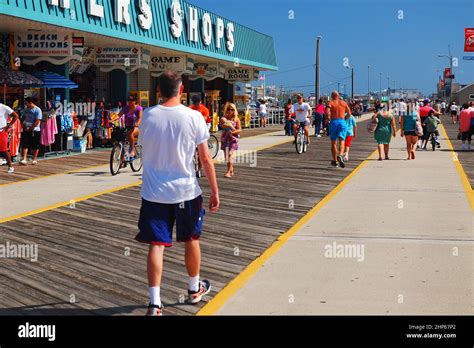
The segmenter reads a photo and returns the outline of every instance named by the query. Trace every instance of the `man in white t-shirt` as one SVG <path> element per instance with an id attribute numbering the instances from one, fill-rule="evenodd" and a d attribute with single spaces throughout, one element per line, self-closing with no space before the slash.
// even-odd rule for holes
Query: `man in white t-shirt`
<path id="1" fill-rule="evenodd" d="M 8 173 L 13 173 L 14 169 L 12 163 L 10 152 L 8 148 L 8 132 L 19 117 L 17 113 L 13 111 L 9 106 L 0 103 L 0 153 L 3 153 L 6 159 L 8 167 Z M 8 123 L 8 118 L 11 117 L 10 123 Z"/>
<path id="2" fill-rule="evenodd" d="M 172 234 L 173 226 L 176 222 L 176 240 L 185 244 L 185 262 L 189 278 L 188 303 L 197 304 L 211 290 L 210 281 L 199 279 L 201 257 L 199 241 L 201 234 L 205 211 L 202 206 L 202 192 L 195 174 L 193 161 L 196 147 L 211 190 L 209 207 L 211 212 L 216 212 L 219 207 L 218 188 L 214 165 L 208 149 L 209 132 L 204 119 L 199 112 L 186 107 L 180 103 L 180 96 L 183 91 L 182 78 L 175 72 L 167 71 L 158 78 L 158 89 L 164 100 L 163 104 L 144 110 L 138 141 L 143 151 L 143 181 L 141 193 L 142 201 L 138 226 L 140 231 L 135 239 L 150 245 L 148 257 L 148 278 L 150 290 L 150 301 L 146 315 L 162 315 L 162 307 L 160 293 L 164 248 L 172 246 Z"/>
<path id="3" fill-rule="evenodd" d="M 450 107 L 450 111 L 452 118 L 453 125 L 454 124 L 456 124 L 458 116 L 459 109 L 455 102 L 453 101 L 451 106 Z"/>
<path id="4" fill-rule="evenodd" d="M 404 100 L 405 99 L 400 99 L 399 103 L 398 104 L 398 112 L 399 110 L 398 118 L 398 122 L 401 123 L 401 118 L 407 115 L 407 105 Z"/>
<path id="5" fill-rule="evenodd" d="M 296 143 L 296 138 L 299 126 L 304 126 L 304 131 L 306 139 L 308 145 L 310 144 L 309 135 L 309 131 L 310 119 L 312 111 L 311 107 L 307 102 L 303 102 L 303 98 L 301 95 L 297 95 L 297 103 L 293 104 L 293 108 L 295 115 L 293 129 L 294 138 Z"/>

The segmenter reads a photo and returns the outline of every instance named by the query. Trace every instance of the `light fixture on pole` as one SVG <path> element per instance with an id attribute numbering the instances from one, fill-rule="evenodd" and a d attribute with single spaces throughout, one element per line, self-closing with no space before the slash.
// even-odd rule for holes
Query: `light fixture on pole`
<path id="1" fill-rule="evenodd" d="M 368 77 L 367 84 L 368 92 L 367 99 L 368 97 L 367 102 L 367 112 L 370 106 L 370 65 L 368 65 Z"/>
<path id="2" fill-rule="evenodd" d="M 439 59 L 440 58 L 444 57 L 450 60 L 450 70 L 451 78 L 449 79 L 450 81 L 449 101 L 447 102 L 451 102 L 452 94 L 452 81 L 454 80 L 453 61 L 453 57 L 451 54 L 450 45 L 448 45 L 448 55 L 444 55 L 438 54 Z M 448 97 L 447 95 L 446 97 Z"/>
<path id="3" fill-rule="evenodd" d="M 315 102 L 316 104 L 319 99 L 320 93 L 320 86 L 319 67 L 320 63 L 319 62 L 319 55 L 320 45 L 320 41 L 322 38 L 323 37 L 319 35 L 315 38 L 317 39 L 316 44 L 316 64 L 315 83 Z"/>
<path id="4" fill-rule="evenodd" d="M 351 70 L 351 98 L 354 99 L 354 67 L 352 67 L 349 65 L 347 65 L 346 68 Z"/>

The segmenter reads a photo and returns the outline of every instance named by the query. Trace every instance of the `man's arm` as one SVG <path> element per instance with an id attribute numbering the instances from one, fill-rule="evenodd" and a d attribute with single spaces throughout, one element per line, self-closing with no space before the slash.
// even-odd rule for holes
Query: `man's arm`
<path id="1" fill-rule="evenodd" d="M 219 199 L 218 187 L 215 169 L 213 161 L 210 154 L 207 141 L 206 141 L 198 145 L 198 152 L 200 161 L 202 165 L 210 187 L 211 191 L 210 199 L 209 208 L 211 212 L 217 212 L 220 204 Z"/>
<path id="2" fill-rule="evenodd" d="M 19 119 L 19 115 L 16 112 L 12 111 L 13 112 L 9 115 L 12 119 L 8 125 L 7 123 L 7 129 L 11 128 L 15 122 Z"/>
<path id="3" fill-rule="evenodd" d="M 347 114 L 345 117 L 346 121 L 352 114 L 352 112 L 348 104 L 346 103 L 345 107 L 345 111 Z"/>

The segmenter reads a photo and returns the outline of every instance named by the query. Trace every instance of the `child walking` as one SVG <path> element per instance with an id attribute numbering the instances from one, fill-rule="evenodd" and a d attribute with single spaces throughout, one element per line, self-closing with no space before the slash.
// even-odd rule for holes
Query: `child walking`
<path id="1" fill-rule="evenodd" d="M 344 160 L 345 162 L 349 161 L 349 153 L 352 140 L 357 137 L 357 124 L 354 116 L 350 114 L 350 117 L 346 119 L 347 129 L 347 134 L 345 140 L 345 149 Z"/>

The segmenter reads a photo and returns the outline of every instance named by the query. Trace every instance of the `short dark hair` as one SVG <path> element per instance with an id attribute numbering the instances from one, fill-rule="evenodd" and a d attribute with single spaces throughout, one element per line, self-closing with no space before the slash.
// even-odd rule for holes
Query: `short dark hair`
<path id="1" fill-rule="evenodd" d="M 199 95 L 193 95 L 191 99 L 192 99 L 192 103 L 195 105 L 198 105 L 201 101 L 201 96 Z"/>
<path id="2" fill-rule="evenodd" d="M 127 100 L 130 101 L 136 102 L 137 101 L 137 97 L 133 94 L 132 94 L 128 95 L 128 96 Z"/>
<path id="3" fill-rule="evenodd" d="M 170 98 L 178 95 L 179 93 L 180 87 L 182 83 L 182 79 L 181 75 L 174 71 L 169 70 L 166 71 L 158 77 L 158 89 L 161 95 L 165 98 Z"/>
<path id="4" fill-rule="evenodd" d="M 26 99 L 25 97 L 25 102 L 28 103 L 33 103 L 33 99 L 31 97 L 27 97 Z"/>

